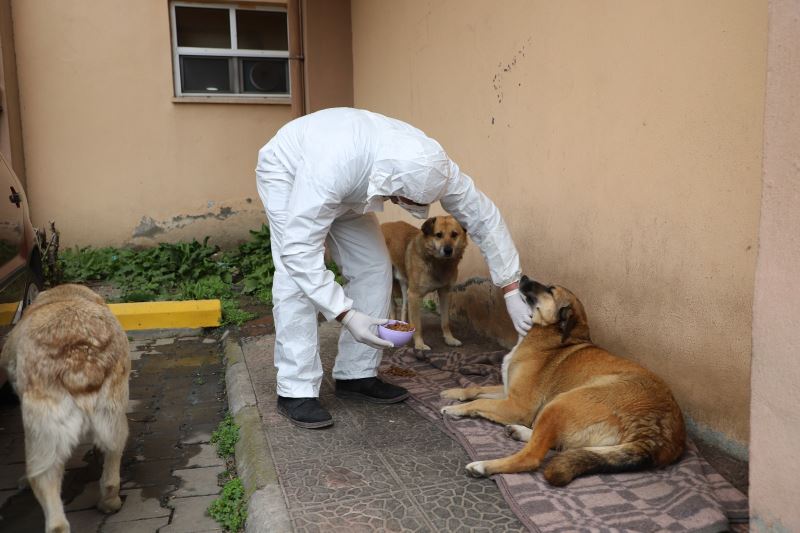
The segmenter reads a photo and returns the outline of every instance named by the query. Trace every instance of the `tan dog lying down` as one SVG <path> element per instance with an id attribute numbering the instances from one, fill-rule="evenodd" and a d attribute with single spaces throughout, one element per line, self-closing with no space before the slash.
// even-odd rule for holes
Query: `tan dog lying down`
<path id="1" fill-rule="evenodd" d="M 423 341 L 421 311 L 424 296 L 434 290 L 438 292 L 442 334 L 446 344 L 450 346 L 460 346 L 461 342 L 452 335 L 449 317 L 449 297 L 450 291 L 458 276 L 458 268 L 468 241 L 466 232 L 452 216 L 438 216 L 430 218 L 423 223 L 420 229 L 401 221 L 381 224 L 381 228 L 391 257 L 394 279 L 399 283 L 402 297 L 400 320 L 404 321 L 408 320 L 416 329 L 413 337 L 415 348 L 419 350 L 430 350 L 429 346 Z M 396 317 L 393 303 L 390 316 Z"/>
<path id="2" fill-rule="evenodd" d="M 42 292 L 25 312 L 22 318 L 9 335 L 0 356 L 0 364 L 7 368 L 11 381 L 20 397 L 25 438 L 26 474 L 35 495 L 44 510 L 47 533 L 70 531 L 61 500 L 61 486 L 65 463 L 85 433 L 93 436 L 94 444 L 104 452 L 103 472 L 100 481 L 100 499 L 97 506 L 102 512 L 115 512 L 122 506 L 119 495 L 121 458 L 128 434 L 126 412 L 129 394 L 128 383 L 130 368 L 128 339 L 124 331 L 101 297 L 86 287 L 67 284 Z"/>
<path id="3" fill-rule="evenodd" d="M 668 465 L 680 458 L 685 446 L 685 425 L 680 409 L 666 384 L 657 376 L 634 362 L 617 357 L 591 343 L 586 313 L 580 301 L 564 287 L 548 287 L 523 276 L 519 288 L 533 310 L 534 327 L 503 360 L 503 386 L 444 390 L 443 398 L 475 401 L 443 407 L 442 413 L 452 417 L 477 416 L 507 425 L 507 433 L 515 439 L 528 442 L 521 451 L 504 458 L 470 463 L 467 467 L 468 473 L 477 476 L 537 470 L 551 447 L 561 450 L 545 467 L 544 476 L 551 485 L 564 486 L 581 474 L 613 472 Z"/>

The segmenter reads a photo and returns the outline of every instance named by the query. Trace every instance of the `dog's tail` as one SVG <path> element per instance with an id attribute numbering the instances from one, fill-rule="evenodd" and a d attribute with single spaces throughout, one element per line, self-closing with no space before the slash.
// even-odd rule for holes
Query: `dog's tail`
<path id="1" fill-rule="evenodd" d="M 73 450 L 79 441 L 85 424 L 85 418 L 71 396 L 62 396 L 56 401 L 52 398 L 41 398 L 37 396 L 26 395 L 22 402 L 23 423 L 25 430 L 26 475 L 30 480 L 48 471 L 56 465 L 63 465 L 69 458 Z"/>
<path id="2" fill-rule="evenodd" d="M 33 326 L 30 331 L 34 342 L 43 347 L 50 364 L 42 362 L 42 371 L 50 370 L 70 394 L 86 394 L 99 390 L 108 374 L 128 357 L 127 346 L 122 345 L 120 339 L 126 339 L 117 320 L 107 307 L 96 304 L 77 306 L 67 303 L 58 302 L 49 305 L 60 308 L 47 320 Z"/>
<path id="3" fill-rule="evenodd" d="M 564 486 L 570 483 L 575 477 L 586 474 L 608 473 L 623 472 L 651 467 L 662 463 L 658 459 L 657 445 L 651 440 L 642 440 L 617 445 L 579 448 L 565 450 L 559 453 L 548 463 L 543 472 L 545 479 L 553 486 Z"/>

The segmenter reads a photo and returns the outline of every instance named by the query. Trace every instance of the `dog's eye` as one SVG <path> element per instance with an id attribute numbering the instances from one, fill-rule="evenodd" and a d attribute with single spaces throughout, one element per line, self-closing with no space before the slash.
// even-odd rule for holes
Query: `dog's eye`
<path id="1" fill-rule="evenodd" d="M 459 232 L 453 231 L 451 234 L 451 238 L 455 239 L 456 238 L 457 238 L 459 234 L 457 233 Z"/>
<path id="2" fill-rule="evenodd" d="M 443 233 L 442 232 L 438 232 L 434 235 L 438 238 L 442 238 L 443 237 Z"/>

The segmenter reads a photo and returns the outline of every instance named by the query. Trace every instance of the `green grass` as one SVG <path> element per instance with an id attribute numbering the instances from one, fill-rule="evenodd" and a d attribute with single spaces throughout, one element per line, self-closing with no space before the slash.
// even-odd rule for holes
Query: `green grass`
<path id="1" fill-rule="evenodd" d="M 242 532 L 246 518 L 246 501 L 244 488 L 242 482 L 235 474 L 231 466 L 236 443 L 239 439 L 239 427 L 228 413 L 212 434 L 211 443 L 216 444 L 218 455 L 229 463 L 229 469 L 221 475 L 222 479 L 227 479 L 220 496 L 212 502 L 208 508 L 209 515 L 217 521 L 227 532 Z"/>
<path id="2" fill-rule="evenodd" d="M 425 299 L 423 302 L 423 308 L 432 312 L 436 313 L 437 311 L 437 305 L 435 301 L 430 299 Z"/>
<path id="3" fill-rule="evenodd" d="M 339 266 L 334 262 L 330 262 L 326 264 L 327 269 L 331 271 L 334 275 L 335 281 L 342 286 L 346 284 L 347 282 L 346 278 L 342 275 Z"/>
<path id="4" fill-rule="evenodd" d="M 223 458 L 233 457 L 235 446 L 239 439 L 239 428 L 230 414 L 227 414 L 212 434 L 211 439 L 211 443 L 216 444 L 218 455 Z"/>
<path id="5" fill-rule="evenodd" d="M 243 310 L 239 308 L 237 303 L 233 300 L 225 299 L 221 299 L 222 313 L 222 325 L 234 325 L 239 326 L 257 317 L 255 313 Z"/>
<path id="6" fill-rule="evenodd" d="M 217 521 L 226 531 L 233 532 L 238 532 L 243 530 L 246 518 L 246 501 L 244 488 L 242 482 L 238 477 L 234 477 L 224 485 L 221 495 L 211 503 L 208 509 L 209 515 Z"/>

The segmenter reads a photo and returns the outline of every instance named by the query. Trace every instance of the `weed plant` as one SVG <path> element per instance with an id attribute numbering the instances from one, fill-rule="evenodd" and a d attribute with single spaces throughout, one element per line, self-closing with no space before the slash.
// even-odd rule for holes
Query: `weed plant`
<path id="1" fill-rule="evenodd" d="M 224 485 L 221 495 L 217 499 L 213 500 L 208 509 L 209 515 L 214 519 L 228 532 L 238 532 L 243 530 L 246 517 L 246 503 L 244 487 L 242 481 L 238 477 L 234 477 Z"/>
<path id="2" fill-rule="evenodd" d="M 268 225 L 263 225 L 259 231 L 250 231 L 251 239 L 239 246 L 237 250 L 228 255 L 228 262 L 237 269 L 242 281 L 241 293 L 255 295 L 262 303 L 272 303 L 272 285 L 275 269 L 271 251 L 270 234 Z"/>
<path id="3" fill-rule="evenodd" d="M 429 299 L 425 299 L 423 302 L 423 308 L 434 313 L 437 313 L 437 306 L 438 308 L 436 301 Z"/>
<path id="4" fill-rule="evenodd" d="M 238 532 L 243 529 L 246 518 L 246 501 L 244 488 L 241 480 L 237 477 L 233 466 L 234 448 L 239 439 L 239 427 L 228 413 L 211 435 L 211 443 L 216 444 L 218 456 L 226 460 L 228 467 L 221 475 L 220 484 L 225 481 L 222 492 L 218 498 L 212 501 L 208 508 L 209 515 L 217 521 L 228 532 Z"/>
<path id="5" fill-rule="evenodd" d="M 127 302 L 191 299 L 220 299 L 222 303 L 223 324 L 240 325 L 256 316 L 238 307 L 237 298 L 239 294 L 251 295 L 266 305 L 272 304 L 272 286 L 275 269 L 271 251 L 269 227 L 264 224 L 258 231 L 250 230 L 250 239 L 229 252 L 223 252 L 216 246 L 208 245 L 208 236 L 201 242 L 162 243 L 153 248 L 139 250 L 109 247 L 97 248 L 90 247 L 67 249 L 60 254 L 59 261 L 65 282 L 110 281 L 121 291 L 120 301 Z M 326 265 L 334 273 L 336 281 L 342 284 L 346 282 L 335 263 Z"/>
<path id="6" fill-rule="evenodd" d="M 229 458 L 234 455 L 235 445 L 239 439 L 239 428 L 230 414 L 227 414 L 223 420 L 219 424 L 216 430 L 213 432 L 210 440 L 212 444 L 216 444 L 218 455 L 222 458 Z"/>

